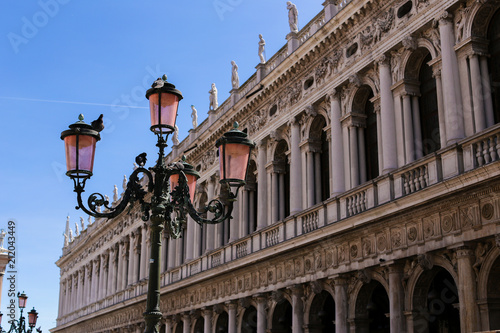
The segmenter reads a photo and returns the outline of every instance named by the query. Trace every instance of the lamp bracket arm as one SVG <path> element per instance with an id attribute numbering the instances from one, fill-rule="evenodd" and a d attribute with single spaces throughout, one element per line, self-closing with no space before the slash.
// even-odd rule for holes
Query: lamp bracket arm
<path id="1" fill-rule="evenodd" d="M 103 195 L 99 193 L 94 193 L 90 195 L 87 201 L 89 208 L 85 207 L 82 197 L 83 189 L 82 187 L 76 187 L 75 190 L 77 194 L 78 205 L 75 209 L 81 209 L 89 215 L 98 218 L 106 218 L 110 219 L 115 217 L 124 211 L 128 204 L 138 201 L 144 206 L 145 204 L 144 199 L 147 193 L 153 191 L 153 178 L 151 172 L 142 167 L 139 167 L 130 175 L 127 187 L 119 204 L 114 207 L 109 205 L 109 203 Z M 138 176 L 140 173 L 144 174 L 148 180 L 146 189 L 143 188 Z M 101 207 L 103 207 L 109 212 L 102 213 L 97 210 Z"/>

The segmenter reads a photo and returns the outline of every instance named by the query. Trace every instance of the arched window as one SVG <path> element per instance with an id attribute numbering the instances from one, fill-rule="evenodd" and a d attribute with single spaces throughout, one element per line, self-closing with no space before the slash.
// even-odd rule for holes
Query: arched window
<path id="1" fill-rule="evenodd" d="M 494 117 L 495 123 L 500 123 L 500 63 L 499 59 L 500 55 L 500 11 L 497 11 L 494 15 L 492 19 L 488 30 L 489 50 L 490 57 L 488 57 L 490 78 L 491 82 L 492 95 L 494 110 Z"/>
<path id="2" fill-rule="evenodd" d="M 290 213 L 290 172 L 287 153 L 289 149 L 286 141 L 282 139 L 277 144 L 274 156 L 271 185 L 272 183 L 272 200 L 270 200 L 271 205 L 272 219 L 273 223 L 286 218 Z"/>
<path id="3" fill-rule="evenodd" d="M 364 112 L 366 116 L 366 126 L 364 138 L 365 142 L 366 169 L 366 180 L 370 180 L 378 177 L 379 173 L 378 148 L 377 118 L 373 102 L 371 102 L 371 98 L 373 98 L 373 93 L 371 89 L 370 89 L 365 101 Z"/>
<path id="4" fill-rule="evenodd" d="M 329 183 L 329 147 L 326 134 L 324 130 L 326 126 L 326 121 L 323 116 L 317 116 L 313 121 L 311 125 L 309 137 L 309 144 L 307 156 L 307 165 L 308 181 L 307 185 L 308 191 L 308 206 L 312 206 L 329 198 L 330 194 Z"/>
<path id="5" fill-rule="evenodd" d="M 439 121 L 438 112 L 438 107 L 436 87 L 436 81 L 433 75 L 432 68 L 427 64 L 432 58 L 429 52 L 426 57 L 423 59 L 419 74 L 420 88 L 419 106 L 420 106 L 419 114 L 420 118 L 421 134 L 421 143 L 416 142 L 417 146 L 417 151 L 420 149 L 423 155 L 424 156 L 434 152 L 441 148 L 440 143 Z"/>
<path id="6" fill-rule="evenodd" d="M 377 116 L 373 102 L 371 101 L 374 96 L 372 89 L 369 86 L 365 85 L 359 88 L 354 96 L 352 103 L 352 110 L 349 116 L 343 120 L 346 124 L 347 138 L 349 147 L 348 164 L 348 169 L 350 173 L 350 187 L 353 188 L 361 184 L 378 176 L 379 174 L 379 166 Z"/>
<path id="7" fill-rule="evenodd" d="M 255 161 L 251 160 L 249 166 L 247 174 L 246 183 L 244 190 L 244 200 L 242 212 L 243 219 L 240 223 L 244 223 L 244 230 L 243 234 L 250 234 L 256 231 L 257 223 L 256 224 L 257 214 L 257 207 L 258 187 L 256 174 L 257 168 Z"/>
<path id="8" fill-rule="evenodd" d="M 395 106 L 398 110 L 399 117 L 402 121 L 397 125 L 402 136 L 400 139 L 402 144 L 398 148 L 398 152 L 401 148 L 400 165 L 408 164 L 426 155 L 433 153 L 441 148 L 441 144 L 440 121 L 445 121 L 439 118 L 437 87 L 436 80 L 433 75 L 433 68 L 427 64 L 432 60 L 432 56 L 428 49 L 424 48 L 418 48 L 409 56 L 405 70 L 405 82 L 398 94 Z"/>

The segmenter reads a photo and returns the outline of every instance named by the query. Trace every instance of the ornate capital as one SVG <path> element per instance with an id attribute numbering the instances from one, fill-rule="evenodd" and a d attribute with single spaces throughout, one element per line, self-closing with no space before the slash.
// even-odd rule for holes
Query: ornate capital
<path id="1" fill-rule="evenodd" d="M 453 21 L 453 16 L 450 12 L 446 11 L 445 11 L 439 16 L 438 20 L 440 25 L 443 24 L 451 24 Z"/>
<path id="2" fill-rule="evenodd" d="M 384 54 L 377 59 L 376 58 L 376 63 L 380 66 L 390 66 L 390 57 Z"/>

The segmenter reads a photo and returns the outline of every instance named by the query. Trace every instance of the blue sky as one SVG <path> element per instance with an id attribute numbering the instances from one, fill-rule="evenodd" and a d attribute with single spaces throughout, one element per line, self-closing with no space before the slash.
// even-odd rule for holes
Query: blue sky
<path id="1" fill-rule="evenodd" d="M 29 309 L 35 306 L 39 313 L 39 323 L 45 332 L 54 327 L 57 314 L 59 286 L 59 270 L 55 263 L 62 253 L 66 215 L 70 216 L 72 229 L 83 213 L 75 210 L 76 198 L 71 180 L 65 176 L 65 158 L 60 133 L 82 113 L 88 123 L 103 113 L 106 127 L 97 146 L 93 178 L 87 182 L 86 193 L 99 192 L 112 196 L 114 183 L 121 187 L 123 176 L 131 174 L 135 155 L 147 151 L 151 162 L 156 154 L 155 137 L 150 131 L 148 104 L 144 94 L 154 80 L 166 72 L 169 79 L 185 96 L 179 108 L 178 125 L 182 140 L 191 128 L 190 104 L 197 106 L 200 124 L 206 117 L 209 103 L 208 94 L 212 82 L 216 83 L 219 93 L 219 104 L 229 97 L 232 59 L 238 64 L 241 84 L 252 75 L 258 62 L 258 35 L 263 33 L 268 58 L 286 44 L 285 36 L 289 31 L 286 1 L 277 0 L 137 1 L 5 0 L 0 3 L 0 116 L 0 228 L 7 228 L 8 220 L 15 220 L 17 229 L 16 253 L 18 290 L 27 292 Z M 322 0 L 294 0 L 299 12 L 299 29 L 323 9 Z M 8 284 L 5 279 L 1 309 L 5 315 L 8 300 L 6 288 Z"/>

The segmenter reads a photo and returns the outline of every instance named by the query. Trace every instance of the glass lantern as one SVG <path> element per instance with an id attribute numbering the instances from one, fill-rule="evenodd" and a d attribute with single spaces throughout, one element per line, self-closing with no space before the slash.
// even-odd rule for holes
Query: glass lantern
<path id="1" fill-rule="evenodd" d="M 169 134 L 175 131 L 175 125 L 179 102 L 183 97 L 181 92 L 175 88 L 173 84 L 167 82 L 167 78 L 165 74 L 161 79 L 159 78 L 153 83 L 152 88 L 148 89 L 146 93 L 146 97 L 149 101 L 150 106 L 151 124 L 150 129 L 156 134 Z"/>
<path id="2" fill-rule="evenodd" d="M 239 187 L 245 184 L 246 176 L 248 168 L 251 152 L 255 145 L 253 141 L 249 140 L 247 134 L 238 130 L 238 123 L 235 121 L 233 129 L 223 135 L 224 136 L 216 141 L 216 147 L 218 148 L 220 168 L 220 183 L 223 184 L 225 183 L 232 187 Z"/>
<path id="3" fill-rule="evenodd" d="M 36 325 L 38 314 L 35 309 L 34 307 L 29 313 L 28 311 L 28 323 L 30 328 L 32 328 L 36 326 Z"/>
<path id="4" fill-rule="evenodd" d="M 76 178 L 90 178 L 92 175 L 95 151 L 96 144 L 100 139 L 99 132 L 93 129 L 91 125 L 87 124 L 83 121 L 84 117 L 81 113 L 79 116 L 79 121 L 69 126 L 70 129 L 62 132 L 61 137 L 65 144 L 66 160 L 67 170 L 66 175 L 73 179 Z"/>
<path id="5" fill-rule="evenodd" d="M 189 194 L 191 203 L 195 202 L 194 201 L 194 197 L 196 188 L 196 183 L 200 176 L 198 172 L 194 168 L 191 164 L 187 163 L 184 155 L 181 162 L 184 166 L 183 171 L 186 176 L 187 180 L 187 184 L 189 189 Z M 170 180 L 171 190 L 172 192 L 179 184 L 179 180 L 180 174 L 174 174 L 170 176 Z"/>
<path id="6" fill-rule="evenodd" d="M 19 308 L 22 309 L 26 307 L 27 299 L 28 297 L 24 292 L 20 294 L 18 292 L 18 298 Z"/>

